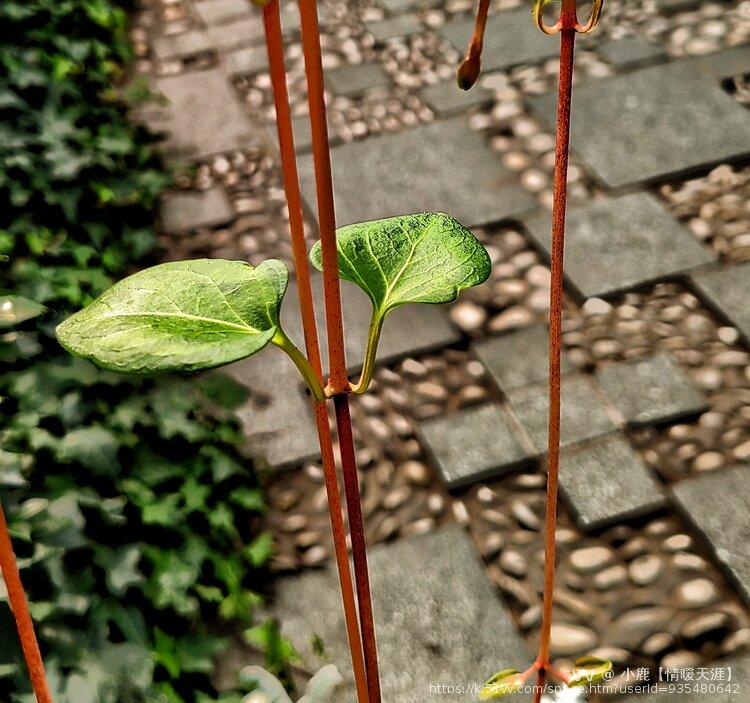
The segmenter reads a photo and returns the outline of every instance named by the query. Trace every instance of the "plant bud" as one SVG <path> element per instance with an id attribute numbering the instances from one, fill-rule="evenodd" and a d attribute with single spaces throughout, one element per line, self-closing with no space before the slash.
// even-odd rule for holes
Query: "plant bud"
<path id="1" fill-rule="evenodd" d="M 477 54 L 471 54 L 466 57 L 460 66 L 457 75 L 457 81 L 458 85 L 461 90 L 467 91 L 473 87 L 477 81 L 481 72 L 481 57 Z"/>

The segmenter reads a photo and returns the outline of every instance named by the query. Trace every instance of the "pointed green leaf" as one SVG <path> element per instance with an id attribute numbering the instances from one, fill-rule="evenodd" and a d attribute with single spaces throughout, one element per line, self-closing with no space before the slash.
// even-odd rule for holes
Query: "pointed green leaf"
<path id="1" fill-rule="evenodd" d="M 524 681 L 517 669 L 506 669 L 497 673 L 487 680 L 479 692 L 479 700 L 493 700 L 518 691 L 523 685 Z"/>
<path id="2" fill-rule="evenodd" d="M 577 660 L 574 665 L 574 668 L 567 682 L 568 687 L 574 687 L 586 685 L 602 679 L 612 670 L 613 664 L 611 661 L 596 657 L 590 656 L 585 656 Z"/>
<path id="3" fill-rule="evenodd" d="M 358 285 L 370 297 L 377 312 L 382 317 L 394 308 L 407 303 L 445 303 L 455 300 L 461 290 L 483 283 L 489 277 L 491 266 L 489 256 L 484 248 L 470 231 L 449 215 L 441 213 L 419 213 L 345 226 L 337 231 L 338 259 L 341 277 Z M 322 271 L 322 246 L 317 242 L 311 250 L 310 259 L 315 267 Z"/>
<path id="4" fill-rule="evenodd" d="M 44 306 L 36 302 L 17 295 L 5 295 L 0 297 L 0 329 L 11 327 L 38 316 L 45 310 Z"/>
<path id="5" fill-rule="evenodd" d="M 58 341 L 70 352 L 90 359 L 105 368 L 123 373 L 142 374 L 195 371 L 223 365 L 252 355 L 267 345 L 276 333 L 280 306 L 288 283 L 288 271 L 282 261 L 267 260 L 256 268 L 239 261 L 204 259 L 163 264 L 140 272 L 120 281 L 87 307 L 64 322 L 57 328 Z"/>

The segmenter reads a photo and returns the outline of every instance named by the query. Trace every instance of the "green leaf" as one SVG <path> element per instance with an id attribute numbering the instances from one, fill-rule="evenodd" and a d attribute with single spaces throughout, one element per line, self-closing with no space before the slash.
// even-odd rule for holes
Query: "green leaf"
<path id="1" fill-rule="evenodd" d="M 480 700 L 493 700 L 518 691 L 523 685 L 524 681 L 517 669 L 506 669 L 497 673 L 487 680 L 479 692 L 478 696 Z"/>
<path id="2" fill-rule="evenodd" d="M 613 662 L 597 657 L 589 656 L 585 656 L 580 658 L 575 662 L 573 671 L 567 681 L 568 687 L 574 687 L 583 686 L 604 679 L 613 668 Z"/>
<path id="3" fill-rule="evenodd" d="M 141 557 L 141 549 L 136 545 L 131 545 L 116 549 L 107 549 L 97 550 L 95 554 L 95 562 L 105 570 L 107 585 L 112 593 L 117 596 L 123 595 L 130 586 L 140 583 L 144 580 L 144 576 L 138 569 Z"/>
<path id="4" fill-rule="evenodd" d="M 41 304 L 18 295 L 0 295 L 0 329 L 5 328 L 12 327 L 20 323 L 38 316 L 43 313 L 46 308 Z"/>
<path id="5" fill-rule="evenodd" d="M 220 366 L 252 355 L 267 345 L 277 332 L 279 310 L 288 282 L 288 271 L 281 261 L 269 260 L 254 268 L 242 261 L 202 260 L 168 263 L 144 270 L 117 283 L 86 308 L 72 316 L 57 328 L 58 341 L 70 352 L 91 359 L 104 368 L 125 373 L 142 374 L 192 371 Z"/>
<path id="6" fill-rule="evenodd" d="M 67 462 L 72 462 L 76 461 L 93 472 L 102 475 L 114 475 L 119 467 L 117 456 L 119 445 L 118 438 L 109 430 L 100 425 L 76 429 L 64 436 L 57 446 L 57 456 L 60 461 Z"/>
<path id="7" fill-rule="evenodd" d="M 377 314 L 382 317 L 396 307 L 409 303 L 444 303 L 454 301 L 461 290 L 483 283 L 490 275 L 491 265 L 487 252 L 471 232 L 452 217 L 443 213 L 420 213 L 349 225 L 337 230 L 338 259 L 341 277 L 358 285 L 370 298 Z M 311 250 L 310 259 L 315 267 L 322 271 L 322 246 L 318 241 Z"/>

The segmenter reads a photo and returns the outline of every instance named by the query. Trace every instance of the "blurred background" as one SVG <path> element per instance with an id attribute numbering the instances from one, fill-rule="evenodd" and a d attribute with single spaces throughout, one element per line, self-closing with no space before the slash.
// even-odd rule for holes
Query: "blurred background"
<path id="1" fill-rule="evenodd" d="M 0 478 L 0 491 L 57 703 L 238 703 L 248 690 L 237 678 L 242 666 L 259 662 L 296 690 L 323 664 L 335 662 L 346 678 L 340 701 L 354 700 L 320 462 L 310 407 L 292 365 L 274 352 L 195 378 L 136 379 L 114 375 L 65 354 L 53 339 L 54 326 L 124 275 L 162 261 L 201 257 L 292 261 L 261 15 L 248 0 L 65 0 L 6 0 L 0 7 Z M 553 653 L 559 667 L 588 652 L 614 660 L 618 690 L 595 694 L 589 700 L 653 701 L 625 688 L 672 674 L 715 687 L 683 694 L 680 701 L 744 701 L 750 694 L 750 355 L 750 118 L 750 3 L 733 0 L 607 0 L 599 29 L 578 41 L 574 95 L 564 338 L 562 493 Z M 549 238 L 558 40 L 535 31 L 525 0 L 492 2 L 480 82 L 468 93 L 459 92 L 454 77 L 477 10 L 468 0 L 322 0 L 319 4 L 338 224 L 425 210 L 448 211 L 477 234 L 493 258 L 491 279 L 447 307 L 404 307 L 389 321 L 372 392 L 352 399 L 385 697 L 391 703 L 476 699 L 474 686 L 505 666 L 525 668 L 538 641 L 542 576 Z M 314 189 L 297 4 L 282 1 L 289 84 L 310 244 L 315 240 Z M 32 702 L 4 588 L 0 586 L 0 701 Z M 348 360 L 356 372 L 370 314 L 362 293 L 344 283 Z M 289 335 L 301 342 L 295 295 L 288 295 L 284 315 Z"/>

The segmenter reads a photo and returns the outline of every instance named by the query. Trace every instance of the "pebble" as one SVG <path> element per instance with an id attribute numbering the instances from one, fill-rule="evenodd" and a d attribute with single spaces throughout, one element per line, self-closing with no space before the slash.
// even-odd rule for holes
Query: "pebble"
<path id="1" fill-rule="evenodd" d="M 487 559 L 491 559 L 495 557 L 505 545 L 506 540 L 503 534 L 499 532 L 490 532 L 483 541 L 482 546 L 482 554 Z"/>
<path id="2" fill-rule="evenodd" d="M 674 593 L 677 603 L 682 606 L 688 608 L 700 608 L 711 604 L 717 601 L 719 596 L 718 590 L 712 581 L 706 578 L 700 578 L 687 581 L 682 583 L 677 586 Z"/>
<path id="3" fill-rule="evenodd" d="M 657 632 L 646 639 L 641 646 L 641 651 L 648 656 L 655 656 L 673 647 L 677 639 L 672 634 L 664 632 Z"/>
<path id="4" fill-rule="evenodd" d="M 686 551 L 692 546 L 692 540 L 690 536 L 685 534 L 677 534 L 666 539 L 662 544 L 663 549 L 668 552 Z"/>
<path id="5" fill-rule="evenodd" d="M 454 500 L 452 504 L 452 510 L 455 518 L 458 523 L 462 525 L 468 525 L 470 520 L 469 514 L 465 504 L 459 500 Z"/>
<path id="6" fill-rule="evenodd" d="M 705 636 L 712 632 L 725 629 L 729 626 L 730 618 L 726 613 L 720 612 L 713 612 L 700 615 L 684 624 L 680 630 L 681 635 L 688 639 L 694 639 Z"/>
<path id="7" fill-rule="evenodd" d="M 570 554 L 570 563 L 575 570 L 581 573 L 590 573 L 598 570 L 612 561 L 612 551 L 605 547 L 594 546 L 575 550 Z"/>
<path id="8" fill-rule="evenodd" d="M 420 461 L 411 460 L 404 463 L 401 467 L 401 471 L 407 480 L 414 485 L 428 485 L 430 482 L 430 475 L 428 467 Z"/>
<path id="9" fill-rule="evenodd" d="M 552 624 L 551 633 L 551 649 L 553 654 L 557 656 L 568 656 L 585 653 L 597 646 L 598 640 L 596 635 L 593 630 L 585 627 L 561 623 Z"/>
<path id="10" fill-rule="evenodd" d="M 694 652 L 683 650 L 679 650 L 668 654 L 663 657 L 660 662 L 660 666 L 664 668 L 675 669 L 684 669 L 693 668 L 700 664 L 701 660 L 700 656 Z"/>
<path id="11" fill-rule="evenodd" d="M 701 472 L 714 470 L 722 466 L 725 462 L 724 456 L 720 452 L 712 451 L 702 453 L 696 457 L 692 464 L 692 468 L 696 471 Z"/>
<path id="12" fill-rule="evenodd" d="M 471 302 L 461 302 L 451 307 L 449 314 L 453 322 L 459 327 L 466 332 L 473 332 L 481 329 L 485 322 L 487 317 L 486 309 Z"/>
<path id="13" fill-rule="evenodd" d="M 406 486 L 394 490 L 387 494 L 383 500 L 383 506 L 388 510 L 394 510 L 408 501 L 412 494 L 412 490 Z"/>
<path id="14" fill-rule="evenodd" d="M 628 572 L 631 580 L 638 586 L 645 586 L 650 584 L 657 580 L 663 571 L 663 563 L 660 557 L 653 555 L 645 555 L 635 559 L 628 567 Z"/>
<path id="15" fill-rule="evenodd" d="M 514 500 L 511 505 L 511 513 L 521 526 L 534 531 L 538 530 L 541 526 L 541 522 L 539 518 L 531 509 L 527 504 L 519 500 Z"/>
<path id="16" fill-rule="evenodd" d="M 519 625 L 524 630 L 529 630 L 537 627 L 541 623 L 542 609 L 540 604 L 535 604 L 524 611 L 519 617 Z"/>
<path id="17" fill-rule="evenodd" d="M 594 577 L 593 582 L 595 587 L 600 590 L 608 590 L 617 586 L 621 585 L 627 581 L 628 573 L 625 567 L 621 565 L 615 565 L 597 573 Z"/>
<path id="18" fill-rule="evenodd" d="M 302 557 L 302 560 L 305 565 L 311 567 L 318 566 L 328 559 L 328 552 L 326 548 L 321 545 L 315 545 L 305 552 Z"/>
<path id="19" fill-rule="evenodd" d="M 528 565 L 524 556 L 519 552 L 513 549 L 508 548 L 503 551 L 498 563 L 501 569 L 510 575 L 518 577 L 524 576 L 528 569 Z"/>

